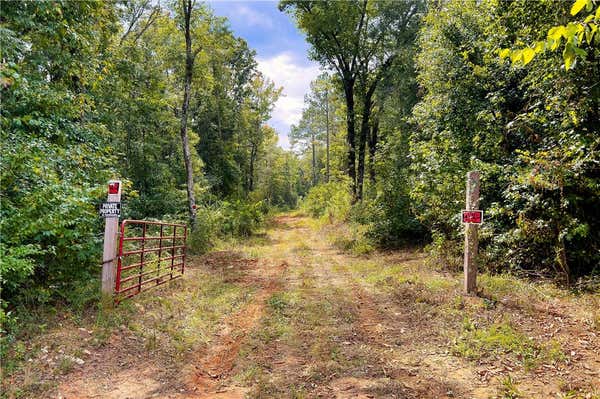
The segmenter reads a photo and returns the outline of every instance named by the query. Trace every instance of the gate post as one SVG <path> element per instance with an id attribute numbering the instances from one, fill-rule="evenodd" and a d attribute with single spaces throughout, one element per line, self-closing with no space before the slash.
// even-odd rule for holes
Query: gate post
<path id="1" fill-rule="evenodd" d="M 464 289 L 465 293 L 470 294 L 476 292 L 477 262 L 476 258 L 478 251 L 478 224 L 466 223 L 465 226 L 464 264 Z M 466 211 L 478 210 L 480 191 L 480 173 L 477 171 L 471 171 L 467 173 L 466 196 Z"/>
<path id="2" fill-rule="evenodd" d="M 118 227 L 119 218 L 117 214 L 117 217 L 105 217 L 105 226 L 103 252 L 102 265 L 102 294 L 111 295 L 114 293 L 115 279 L 115 262 L 117 255 L 117 249 L 116 245 L 117 241 Z M 121 199 L 121 181 L 117 180 L 112 180 L 108 182 L 108 191 L 107 202 L 111 203 L 120 203 Z"/>

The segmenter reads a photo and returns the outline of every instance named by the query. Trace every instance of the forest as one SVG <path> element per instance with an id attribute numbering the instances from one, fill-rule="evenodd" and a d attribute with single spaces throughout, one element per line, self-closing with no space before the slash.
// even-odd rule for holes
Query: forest
<path id="1" fill-rule="evenodd" d="M 120 179 L 124 186 L 122 218 L 182 221 L 190 226 L 188 245 L 192 254 L 208 253 L 221 240 L 254 236 L 278 212 L 297 210 L 332 226 L 345 225 L 348 231 L 342 246 L 358 255 L 401 248 L 421 248 L 438 267 L 455 272 L 461 270 L 464 233 L 459 214 L 465 203 L 465 174 L 471 170 L 481 171 L 481 204 L 486 219 L 479 231 L 479 265 L 487 273 L 546 279 L 573 290 L 598 292 L 600 273 L 600 3 L 596 0 L 557 1 L 501 0 L 377 0 L 333 1 L 281 0 L 276 7 L 296 24 L 310 46 L 309 57 L 320 64 L 323 72 L 310 85 L 300 120 L 289 130 L 291 149 L 278 146 L 278 133 L 268 122 L 282 89 L 258 70 L 256 52 L 207 4 L 191 0 L 139 1 L 3 1 L 0 8 L 1 176 L 0 240 L 1 328 L 3 355 L 34 309 L 61 306 L 83 309 L 96 306 L 100 298 L 99 279 L 104 221 L 97 216 L 109 179 Z"/>

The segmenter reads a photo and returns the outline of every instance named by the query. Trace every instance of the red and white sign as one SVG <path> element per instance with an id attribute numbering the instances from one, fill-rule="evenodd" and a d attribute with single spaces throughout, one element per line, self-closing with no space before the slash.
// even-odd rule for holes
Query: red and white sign
<path id="1" fill-rule="evenodd" d="M 483 220 L 483 211 L 479 210 L 463 210 L 462 213 L 462 223 L 467 224 L 482 224 Z"/>
<path id="2" fill-rule="evenodd" d="M 121 192 L 121 186 L 120 188 L 121 182 L 119 181 L 109 181 L 108 188 L 108 194 L 120 194 Z"/>

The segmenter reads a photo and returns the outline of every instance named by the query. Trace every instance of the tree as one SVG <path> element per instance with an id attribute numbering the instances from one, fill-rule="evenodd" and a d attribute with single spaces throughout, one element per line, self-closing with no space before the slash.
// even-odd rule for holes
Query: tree
<path id="1" fill-rule="evenodd" d="M 183 31 L 185 38 L 185 62 L 184 89 L 181 110 L 181 125 L 180 132 L 182 143 L 184 162 L 185 162 L 189 217 L 192 228 L 195 228 L 196 218 L 196 208 L 194 190 L 194 180 L 192 163 L 187 129 L 188 123 L 189 106 L 192 86 L 195 58 L 202 49 L 202 47 L 197 45 L 193 49 L 192 42 L 192 31 L 195 26 L 192 25 L 192 20 L 196 26 L 200 21 L 200 12 L 203 10 L 195 8 L 195 0 L 178 0 L 178 6 L 177 10 L 182 19 L 180 27 Z"/>
<path id="2" fill-rule="evenodd" d="M 373 106 L 373 96 L 378 84 L 395 60 L 402 45 L 411 44 L 418 27 L 418 22 L 423 6 L 421 1 L 385 1 L 371 2 L 366 0 L 357 2 L 326 2 L 284 1 L 280 2 L 280 9 L 293 13 L 300 28 L 307 33 L 307 39 L 311 44 L 313 58 L 336 71 L 345 94 L 347 115 L 348 173 L 352 183 L 352 191 L 356 200 L 362 199 L 365 164 L 365 149 L 371 124 L 371 113 Z M 355 135 L 355 86 L 358 81 L 360 105 L 362 110 L 360 131 L 357 142 Z M 358 168 L 355 162 L 358 146 Z M 373 152 L 376 145 L 376 140 L 372 140 Z"/>
<path id="3" fill-rule="evenodd" d="M 424 8 L 424 2 L 412 0 L 410 1 L 378 1 L 368 6 L 368 11 L 365 22 L 366 31 L 359 50 L 358 89 L 361 111 L 361 123 L 358 144 L 357 196 L 360 201 L 363 197 L 363 189 L 365 169 L 366 147 L 368 141 L 371 158 L 374 158 L 377 144 L 378 120 L 377 115 L 372 121 L 372 115 L 376 102 L 375 95 L 380 83 L 393 68 L 395 63 L 407 62 L 400 57 L 412 54 L 408 50 L 413 45 Z M 374 169 L 371 168 L 372 179 L 374 179 Z"/>
<path id="4" fill-rule="evenodd" d="M 184 51 L 184 42 L 178 31 L 175 23 L 166 10 L 160 10 L 144 2 L 140 6 L 146 4 L 146 11 L 142 10 L 130 3 L 119 9 L 121 23 L 127 30 L 127 37 L 121 31 L 116 35 L 109 65 L 104 72 L 105 76 L 101 84 L 97 85 L 92 92 L 96 102 L 98 120 L 110 131 L 120 174 L 127 177 L 131 183 L 123 196 L 128 205 L 123 210 L 125 217 L 140 219 L 147 217 L 161 218 L 164 214 L 175 215 L 188 208 L 186 190 L 180 188 L 186 185 L 186 170 L 176 165 L 184 165 L 180 134 L 180 121 L 174 110 L 180 107 L 181 97 L 176 78 L 179 73 L 173 73 L 180 62 L 170 55 L 172 51 Z"/>
<path id="5" fill-rule="evenodd" d="M 2 102 L 0 113 L 2 160 L 0 167 L 0 287 L 2 295 L 0 314 L 6 309 L 6 300 L 13 305 L 28 298 L 37 303 L 59 298 L 69 298 L 75 287 L 80 288 L 96 277 L 99 250 L 97 236 L 99 225 L 94 203 L 105 195 L 104 184 L 110 177 L 117 176 L 109 132 L 97 119 L 93 88 L 102 82 L 104 69 L 110 58 L 110 39 L 118 29 L 116 14 L 110 3 L 62 2 L 11 2 L 0 6 L 0 46 L 1 50 L 0 83 Z"/>
<path id="6" fill-rule="evenodd" d="M 577 73 L 562 69 L 563 57 L 551 52 L 541 54 L 525 66 L 519 63 L 511 67 L 497 57 L 498 49 L 512 45 L 516 37 L 525 42 L 534 41 L 540 29 L 531 30 L 532 26 L 540 27 L 542 31 L 554 26 L 570 10 L 566 3 L 499 2 L 472 2 L 446 3 L 430 10 L 419 38 L 418 81 L 424 96 L 413 110 L 415 129 L 410 140 L 410 154 L 412 174 L 410 195 L 416 215 L 431 229 L 436 246 L 452 264 L 459 257 L 460 225 L 456 215 L 464 200 L 464 172 L 478 168 L 483 174 L 482 190 L 485 194 L 481 206 L 488 211 L 487 221 L 482 230 L 481 254 L 489 267 L 497 270 L 518 269 L 558 275 L 567 283 L 576 276 L 593 271 L 599 256 L 593 251 L 600 239 L 597 233 L 598 179 L 594 164 L 597 160 L 598 134 L 598 64 L 599 51 L 591 48 L 585 58 L 579 60 Z"/>
<path id="7" fill-rule="evenodd" d="M 316 78 L 310 85 L 311 91 L 305 96 L 304 101 L 305 105 L 303 110 L 301 119 L 298 124 L 292 126 L 289 134 L 292 147 L 296 150 L 299 150 L 301 155 L 309 152 L 311 159 L 311 173 L 313 186 L 319 183 L 321 174 L 319 164 L 324 164 L 325 168 L 324 178 L 326 182 L 329 181 L 330 173 L 330 147 L 332 128 L 332 121 L 333 113 L 335 109 L 332 101 L 334 97 L 333 88 L 333 83 L 330 76 L 325 72 Z M 319 153 L 321 146 L 325 146 L 325 160 L 321 163 L 318 152 Z"/>
<path id="8" fill-rule="evenodd" d="M 333 68 L 338 76 L 344 93 L 346 106 L 347 173 L 351 181 L 351 189 L 355 199 L 357 194 L 356 178 L 355 101 L 355 87 L 359 66 L 359 50 L 366 32 L 366 20 L 368 0 L 361 1 L 360 3 L 348 1 L 332 2 L 291 0 L 280 1 L 279 9 L 293 15 L 298 25 L 307 35 L 307 40 L 312 45 L 311 56 L 323 65 Z"/>
<path id="9" fill-rule="evenodd" d="M 244 134 L 242 138 L 246 144 L 249 151 L 248 166 L 246 178 L 246 192 L 254 191 L 255 169 L 255 165 L 262 148 L 265 138 L 265 130 L 263 130 L 263 123 L 269 119 L 274 104 L 281 93 L 282 88 L 276 88 L 273 82 L 266 78 L 261 73 L 257 72 L 251 80 L 251 90 L 242 110 L 243 130 Z"/>

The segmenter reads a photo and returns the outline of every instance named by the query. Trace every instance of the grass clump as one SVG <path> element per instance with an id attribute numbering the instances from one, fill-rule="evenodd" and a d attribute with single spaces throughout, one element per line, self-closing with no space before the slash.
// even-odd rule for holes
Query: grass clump
<path id="1" fill-rule="evenodd" d="M 501 380 L 501 385 L 500 390 L 501 398 L 506 399 L 518 399 L 522 397 L 522 395 L 518 389 L 516 382 L 511 375 L 507 375 L 506 377 Z"/>
<path id="2" fill-rule="evenodd" d="M 552 362 L 563 361 L 567 359 L 562 351 L 558 342 L 552 341 L 545 345 L 541 345 L 518 331 L 507 321 L 495 323 L 488 327 L 480 328 L 471 319 L 465 318 L 463 322 L 463 333 L 454 341 L 453 354 L 473 360 L 495 355 L 511 355 L 521 362 L 526 369 L 533 369 L 542 362 Z"/>
<path id="3" fill-rule="evenodd" d="M 290 293 L 276 292 L 267 299 L 267 314 L 262 320 L 261 327 L 256 333 L 256 337 L 264 344 L 268 344 L 273 341 L 291 333 L 290 321 L 292 308 L 294 301 Z"/>
<path id="4" fill-rule="evenodd" d="M 368 235 L 368 226 L 353 223 L 349 225 L 337 225 L 335 231 L 329 234 L 329 240 L 334 247 L 357 256 L 371 254 L 375 249 L 375 245 Z"/>

